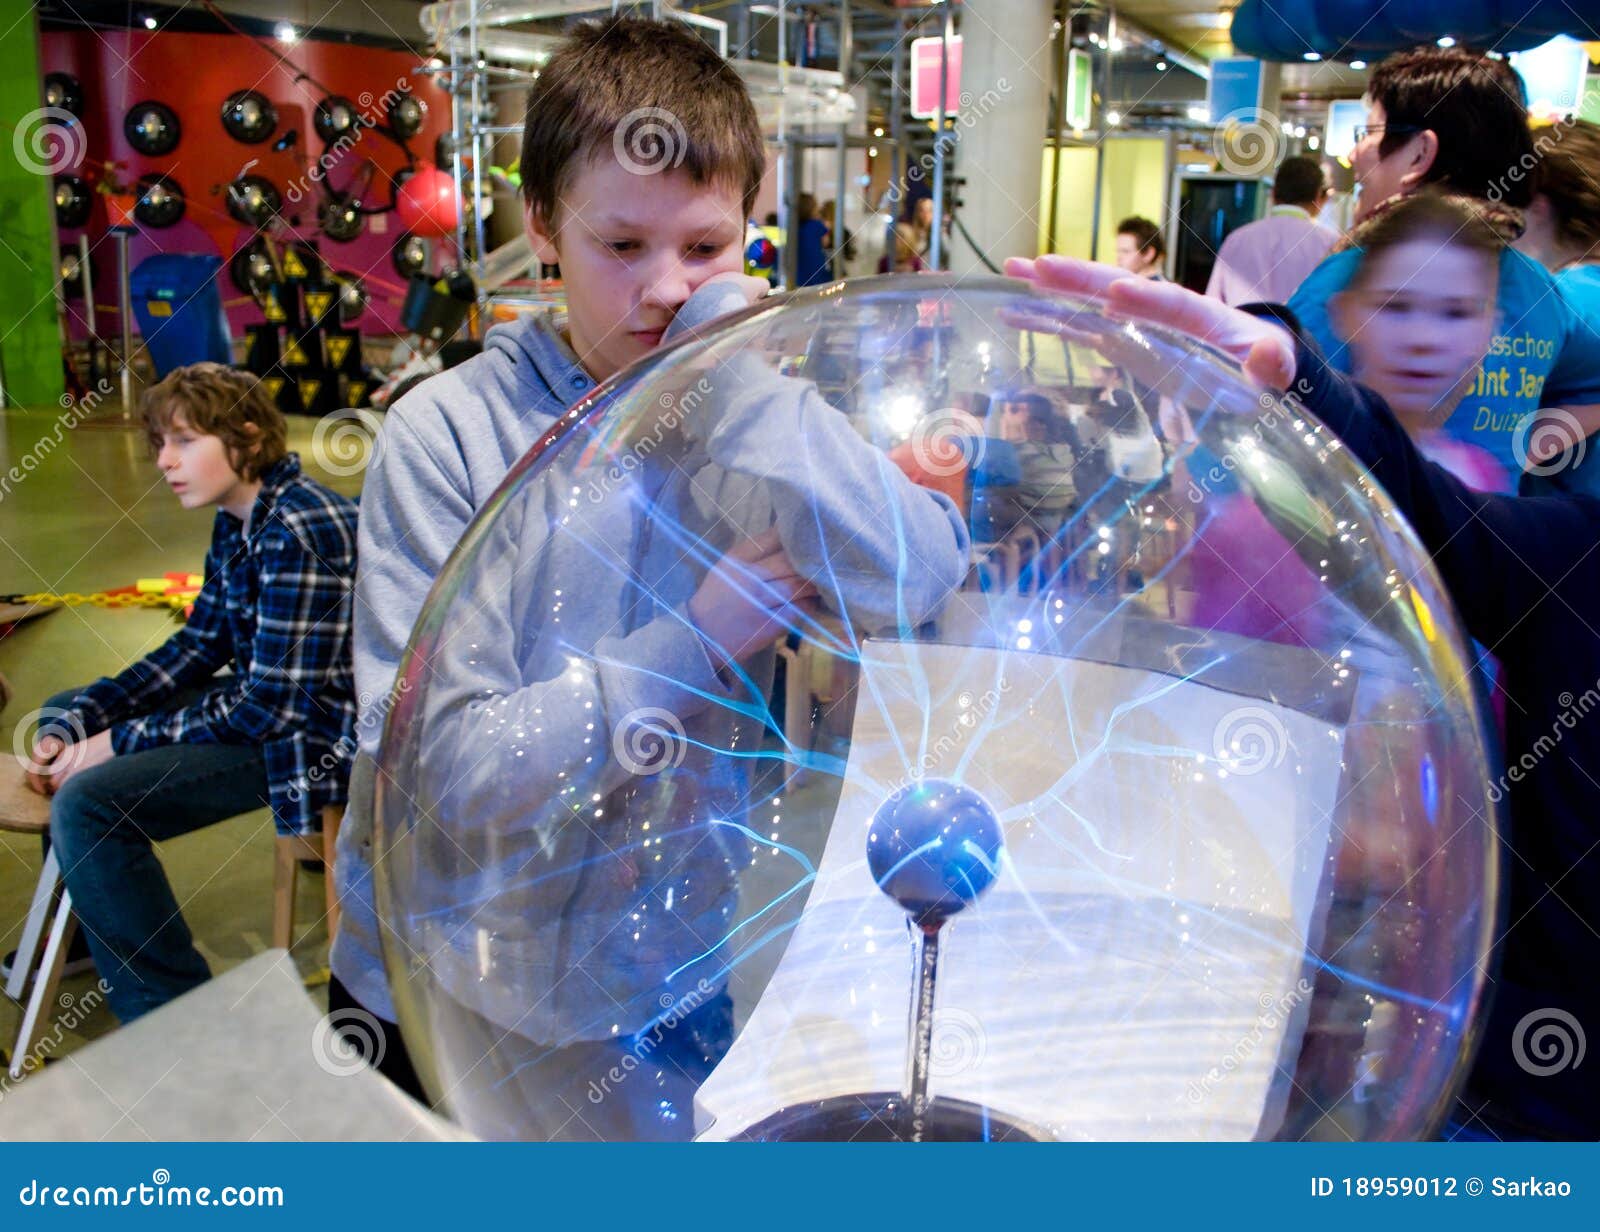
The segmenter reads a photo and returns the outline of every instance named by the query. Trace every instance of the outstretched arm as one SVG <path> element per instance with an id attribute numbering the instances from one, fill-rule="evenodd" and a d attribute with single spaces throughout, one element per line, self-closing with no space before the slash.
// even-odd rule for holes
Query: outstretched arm
<path id="1" fill-rule="evenodd" d="M 1288 391 L 1338 435 L 1388 492 L 1433 557 L 1473 636 L 1491 647 L 1529 627 L 1526 619 L 1540 603 L 1557 602 L 1551 590 L 1593 591 L 1600 586 L 1600 501 L 1584 498 L 1533 499 L 1476 492 L 1421 455 L 1382 398 L 1333 370 L 1302 332 L 1290 311 L 1263 305 L 1248 313 L 1200 296 L 1176 284 L 1128 278 L 1119 271 L 1055 256 L 1008 264 L 1008 272 L 1054 290 L 1100 298 L 1127 316 L 1164 325 L 1218 347 L 1240 362 L 1247 377 L 1258 386 Z"/>

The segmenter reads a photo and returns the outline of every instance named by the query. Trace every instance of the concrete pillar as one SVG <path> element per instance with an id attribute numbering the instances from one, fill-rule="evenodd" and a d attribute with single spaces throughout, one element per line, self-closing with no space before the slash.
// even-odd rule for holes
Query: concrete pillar
<path id="1" fill-rule="evenodd" d="M 960 8 L 960 31 L 963 40 L 960 108 L 955 120 L 954 174 L 964 178 L 960 219 L 980 247 L 1000 266 L 1007 256 L 1034 256 L 1037 246 L 1042 154 L 1045 146 L 1054 64 L 1052 37 L 1053 5 L 1044 0 L 986 0 Z M 950 239 L 951 269 L 957 273 L 986 273 L 983 263 L 957 228 Z"/>

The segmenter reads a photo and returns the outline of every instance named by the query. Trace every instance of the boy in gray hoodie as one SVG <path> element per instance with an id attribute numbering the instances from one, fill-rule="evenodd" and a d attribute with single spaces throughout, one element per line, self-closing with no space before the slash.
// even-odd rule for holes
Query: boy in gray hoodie
<path id="1" fill-rule="evenodd" d="M 403 1088 L 422 1094 L 398 1033 L 380 953 L 380 924 L 373 902 L 372 779 L 400 658 L 426 595 L 469 523 L 513 465 L 576 400 L 669 337 L 754 301 L 766 283 L 741 276 L 744 227 L 766 164 L 759 124 L 743 84 L 727 64 L 678 24 L 623 19 L 577 27 L 569 44 L 546 65 L 530 98 L 521 163 L 527 227 L 539 259 L 562 267 L 568 312 L 494 327 L 481 355 L 424 383 L 390 412 L 363 490 L 355 626 L 360 746 L 336 866 L 343 915 L 331 956 L 330 1015 L 352 1044 Z M 813 595 L 866 630 L 912 626 L 932 615 L 965 575 L 968 543 L 960 512 L 944 497 L 914 488 L 808 385 L 775 377 L 756 360 L 734 357 L 711 374 L 720 395 L 686 436 L 698 481 L 665 496 L 686 502 L 711 496 L 720 511 L 736 511 L 737 531 L 709 546 L 726 555 L 692 593 L 641 604 L 635 590 L 679 584 L 688 571 L 656 563 L 636 502 L 617 492 L 587 512 L 593 542 L 617 542 L 635 581 L 606 583 L 617 571 L 537 551 L 549 527 L 539 492 L 567 481 L 561 459 L 523 495 L 526 537 L 504 544 L 517 590 L 448 636 L 504 651 L 503 660 L 476 662 L 449 686 L 479 699 L 460 710 L 461 742 L 489 730 L 510 731 L 532 683 L 550 691 L 545 665 L 484 630 L 514 628 L 541 611 L 532 597 L 555 567 L 595 611 L 591 672 L 574 696 L 594 703 L 601 750 L 625 740 L 628 715 L 665 709 L 692 723 L 710 695 L 770 677 L 771 643 Z M 510 793 L 449 769 L 456 742 L 432 740 L 430 755 L 472 816 L 501 804 L 528 810 L 525 832 L 538 833 L 540 812 L 556 810 L 556 765 L 566 765 L 565 732 L 553 723 L 538 756 L 545 776 Z M 476 1009 L 510 1026 L 526 1016 L 513 991 L 476 988 Z M 741 602 L 729 577 L 753 570 L 769 581 L 772 607 Z M 531 926 L 507 919 L 499 932 L 523 937 L 533 962 L 541 949 Z M 628 786 L 613 766 L 598 769 L 594 786 L 603 793 Z M 569 1037 L 583 1013 L 554 1010 Z M 641 116 L 658 124 L 650 141 L 637 138 Z M 711 718 L 715 741 L 732 738 Z M 616 905 L 593 904 L 596 920 Z"/>

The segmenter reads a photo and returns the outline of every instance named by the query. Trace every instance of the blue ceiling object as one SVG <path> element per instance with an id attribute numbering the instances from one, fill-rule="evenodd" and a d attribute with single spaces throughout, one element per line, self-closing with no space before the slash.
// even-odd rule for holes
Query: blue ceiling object
<path id="1" fill-rule="evenodd" d="M 1231 40 L 1240 53 L 1274 61 L 1296 62 L 1313 53 L 1327 60 L 1371 59 L 1449 35 L 1464 44 L 1507 52 L 1528 50 L 1561 33 L 1584 39 L 1600 38 L 1600 5 L 1591 0 L 1569 3 L 1564 0 L 1457 0 L 1445 5 L 1436 0 L 1244 0 L 1235 11 L 1231 29 Z"/>

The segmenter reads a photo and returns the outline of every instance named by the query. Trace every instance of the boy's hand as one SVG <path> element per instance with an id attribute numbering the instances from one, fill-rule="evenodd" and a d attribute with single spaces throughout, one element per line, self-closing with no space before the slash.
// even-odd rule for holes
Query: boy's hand
<path id="1" fill-rule="evenodd" d="M 1174 283 L 1134 277 L 1115 267 L 1048 254 L 1035 260 L 1009 259 L 1005 266 L 1006 273 L 1057 291 L 1099 299 L 1123 315 L 1160 324 L 1217 347 L 1239 362 L 1252 382 L 1266 388 L 1287 389 L 1295 377 L 1295 344 L 1287 329 L 1277 323 L 1245 313 Z"/>
<path id="2" fill-rule="evenodd" d="M 25 780 L 28 787 L 39 795 L 51 796 L 58 785 L 56 777 L 58 769 L 54 764 L 68 746 L 65 740 L 56 735 L 45 735 L 37 740 L 30 754 L 29 764 L 25 767 Z"/>
<path id="3" fill-rule="evenodd" d="M 69 745 L 52 763 L 53 790 L 58 791 L 77 774 L 111 760 L 116 755 L 111 742 L 110 730 L 106 729 L 97 733 L 86 740 Z"/>
<path id="4" fill-rule="evenodd" d="M 766 280 L 736 272 L 726 272 L 712 277 L 695 289 L 680 307 L 661 340 L 667 343 L 685 334 L 698 332 L 701 328 L 721 317 L 756 303 L 771 290 Z"/>
<path id="5" fill-rule="evenodd" d="M 713 655 L 727 662 L 739 662 L 773 642 L 792 622 L 797 612 L 814 610 L 818 590 L 813 583 L 799 576 L 780 545 L 775 527 L 733 548 L 711 569 L 688 604 L 688 614 Z"/>

